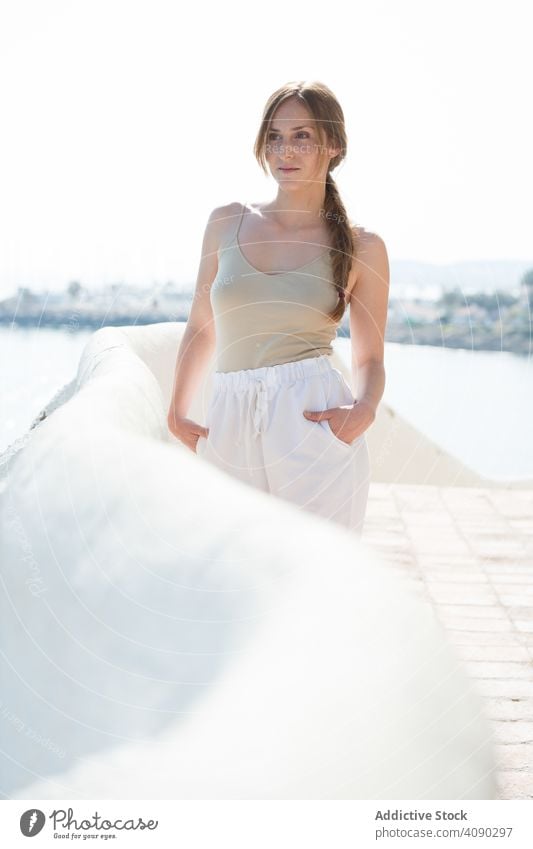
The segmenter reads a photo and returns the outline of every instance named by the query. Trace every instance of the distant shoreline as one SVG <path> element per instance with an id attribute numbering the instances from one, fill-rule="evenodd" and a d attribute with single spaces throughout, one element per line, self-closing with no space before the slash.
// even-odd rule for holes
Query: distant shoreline
<path id="1" fill-rule="evenodd" d="M 420 296 L 406 297 L 390 292 L 385 341 L 400 344 L 512 353 L 521 356 L 530 356 L 533 348 L 533 268 L 524 274 L 516 291 L 473 292 L 468 294 L 458 287 L 442 291 L 437 301 Z M 0 326 L 26 328 L 48 328 L 71 332 L 80 330 L 95 331 L 104 327 L 127 327 L 188 321 L 194 297 L 193 291 L 183 292 L 170 281 L 162 285 L 142 288 L 128 284 L 112 284 L 90 291 L 74 279 L 63 292 L 36 293 L 27 287 L 20 287 L 16 295 L 0 301 Z M 336 332 L 339 337 L 350 336 L 350 309 L 346 310 Z"/>
<path id="2" fill-rule="evenodd" d="M 513 328 L 505 329 L 476 325 L 468 326 L 430 322 L 413 324 L 388 321 L 385 340 L 392 343 L 478 351 L 488 351 L 512 353 L 521 356 L 530 356 L 533 352 L 533 336 L 529 338 L 522 335 Z M 54 314 L 49 311 L 40 315 L 22 314 L 14 317 L 0 314 L 0 327 L 14 326 L 25 329 L 47 328 L 74 333 L 78 331 L 95 331 L 103 327 L 139 326 L 176 321 L 186 321 L 185 317 L 158 313 L 145 313 L 134 317 L 129 313 L 115 313 L 111 315 L 74 315 Z M 349 337 L 349 325 L 346 318 L 339 327 L 337 332 L 339 337 Z"/>

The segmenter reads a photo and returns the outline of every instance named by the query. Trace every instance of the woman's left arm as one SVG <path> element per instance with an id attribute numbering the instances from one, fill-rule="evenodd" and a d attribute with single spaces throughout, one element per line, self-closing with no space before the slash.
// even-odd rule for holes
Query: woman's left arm
<path id="1" fill-rule="evenodd" d="M 358 408 L 357 419 L 363 412 L 368 415 L 369 425 L 374 420 L 378 405 L 383 395 L 385 383 L 384 354 L 384 342 L 388 308 L 390 273 L 387 250 L 384 241 L 377 234 L 364 231 L 360 236 L 360 246 L 354 262 L 354 283 L 349 295 L 351 349 L 356 403 L 352 409 Z"/>
<path id="2" fill-rule="evenodd" d="M 365 231 L 360 238 L 359 248 L 351 270 L 347 287 L 347 301 L 350 311 L 350 327 L 353 374 L 356 400 L 354 404 L 318 411 L 303 411 L 304 416 L 313 421 L 330 420 L 330 426 L 337 437 L 351 445 L 373 422 L 385 387 L 384 352 L 384 340 L 388 306 L 389 280 L 389 264 L 385 244 L 379 236 Z"/>

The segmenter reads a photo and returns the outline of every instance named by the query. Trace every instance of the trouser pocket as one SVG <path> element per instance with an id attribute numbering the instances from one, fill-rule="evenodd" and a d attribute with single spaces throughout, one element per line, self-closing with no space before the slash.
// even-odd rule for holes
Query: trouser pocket
<path id="1" fill-rule="evenodd" d="M 343 406 L 349 404 L 353 404 L 355 400 L 347 383 L 342 374 L 334 368 L 322 376 L 323 402 L 324 409 Z M 345 441 L 335 434 L 332 429 L 328 419 L 325 419 L 321 422 L 328 437 L 344 449 L 351 450 L 354 446 L 362 437 L 362 435 L 349 443 Z"/>

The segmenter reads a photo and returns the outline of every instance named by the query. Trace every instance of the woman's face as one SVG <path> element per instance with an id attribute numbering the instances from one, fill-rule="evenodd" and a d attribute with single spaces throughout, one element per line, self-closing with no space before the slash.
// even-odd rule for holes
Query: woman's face
<path id="1" fill-rule="evenodd" d="M 317 124 L 306 107 L 301 101 L 291 98 L 281 104 L 277 109 L 272 119 L 270 128 L 267 134 L 265 155 L 273 177 L 284 190 L 300 190 L 307 184 L 325 180 L 330 159 L 335 152 L 323 148 L 317 129 Z"/>

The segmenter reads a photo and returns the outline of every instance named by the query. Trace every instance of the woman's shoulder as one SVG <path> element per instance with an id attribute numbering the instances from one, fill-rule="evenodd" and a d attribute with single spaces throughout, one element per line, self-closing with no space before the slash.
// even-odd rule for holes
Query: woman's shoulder
<path id="1" fill-rule="evenodd" d="M 229 240 L 236 230 L 238 221 L 241 214 L 246 205 L 240 202 L 231 202 L 213 208 L 209 214 L 207 228 L 211 242 L 213 246 L 213 250 L 217 250 Z"/>
<path id="2" fill-rule="evenodd" d="M 380 262 L 387 257 L 387 249 L 384 240 L 379 234 L 374 231 L 366 230 L 363 225 L 352 226 L 352 230 L 356 238 L 355 266 L 361 264 L 366 266 L 370 260 Z"/>
<path id="3" fill-rule="evenodd" d="M 347 292 L 349 296 L 360 281 L 376 272 L 383 280 L 388 274 L 389 261 L 386 246 L 381 236 L 373 231 L 367 230 L 361 225 L 351 227 L 356 239 L 356 248 L 355 259 L 352 266 Z"/>
<path id="4" fill-rule="evenodd" d="M 355 225 L 351 227 L 356 238 L 360 243 L 364 243 L 366 246 L 377 245 L 380 243 L 384 244 L 382 237 L 374 231 L 370 231 L 365 228 L 364 225 Z"/>
<path id="5" fill-rule="evenodd" d="M 223 230 L 228 227 L 231 228 L 241 214 L 241 213 L 246 206 L 243 202 L 232 202 L 218 206 L 212 209 L 209 218 L 212 223 L 216 223 L 219 230 Z"/>

